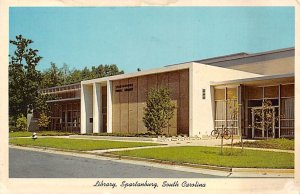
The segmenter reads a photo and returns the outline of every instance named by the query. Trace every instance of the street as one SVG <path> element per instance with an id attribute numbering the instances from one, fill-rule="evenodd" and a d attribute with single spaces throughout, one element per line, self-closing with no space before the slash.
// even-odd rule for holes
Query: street
<path id="1" fill-rule="evenodd" d="M 159 168 L 155 167 L 133 164 L 123 163 L 114 159 L 94 159 L 56 154 L 10 148 L 9 151 L 9 177 L 12 178 L 215 178 L 219 176 L 216 176 L 203 174 L 199 173 L 187 172 L 176 170 Z"/>

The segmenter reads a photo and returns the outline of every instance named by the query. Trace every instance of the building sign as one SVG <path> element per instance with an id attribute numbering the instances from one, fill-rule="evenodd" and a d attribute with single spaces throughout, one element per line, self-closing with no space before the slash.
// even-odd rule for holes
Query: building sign
<path id="1" fill-rule="evenodd" d="M 133 84 L 122 84 L 124 85 L 119 85 L 115 86 L 115 92 L 131 91 L 133 90 Z"/>

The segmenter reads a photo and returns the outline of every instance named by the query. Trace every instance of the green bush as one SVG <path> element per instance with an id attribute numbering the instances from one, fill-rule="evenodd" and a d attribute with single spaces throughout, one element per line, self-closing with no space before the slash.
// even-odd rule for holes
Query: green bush
<path id="1" fill-rule="evenodd" d="M 27 129 L 27 118 L 22 114 L 17 118 L 16 123 L 16 129 L 19 131 L 26 131 Z"/>
<path id="2" fill-rule="evenodd" d="M 160 88 L 156 89 L 151 88 L 149 92 L 148 93 L 146 104 L 143 120 L 144 123 L 149 132 L 153 132 L 157 135 L 162 133 L 162 129 L 167 127 L 169 124 L 169 120 L 173 117 L 174 113 L 175 105 L 171 100 L 171 96 L 170 98 L 171 93 L 169 89 L 167 88 Z"/>
<path id="3" fill-rule="evenodd" d="M 38 120 L 38 124 L 39 128 L 43 130 L 43 129 L 47 128 L 50 123 L 50 116 L 48 116 L 44 113 L 42 113 L 41 112 L 40 117 Z"/>

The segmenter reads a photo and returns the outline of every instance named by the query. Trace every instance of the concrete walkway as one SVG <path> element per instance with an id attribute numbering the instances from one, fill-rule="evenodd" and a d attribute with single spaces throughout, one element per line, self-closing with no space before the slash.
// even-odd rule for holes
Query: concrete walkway
<path id="1" fill-rule="evenodd" d="M 158 147 L 162 147 L 185 146 L 203 146 L 216 147 L 220 147 L 221 143 L 220 139 L 211 138 L 201 139 L 183 139 L 171 140 L 171 138 L 167 138 L 170 140 L 161 140 L 157 138 L 137 137 L 125 137 L 109 136 L 75 135 L 72 135 L 68 136 L 38 136 L 38 138 L 62 138 L 75 139 L 98 140 L 120 141 L 133 142 L 151 142 L 155 143 L 162 144 L 161 146 L 148 146 L 142 147 L 124 148 L 114 149 L 102 150 L 98 150 L 88 151 L 91 153 L 96 153 L 98 154 L 106 152 L 131 150 L 149 148 Z M 277 152 L 294 153 L 294 150 L 267 149 L 267 148 L 244 147 L 245 150 L 253 150 L 270 151 Z M 223 142 L 224 148 L 230 148 L 231 141 L 230 139 L 228 140 L 224 139 Z M 240 139 L 234 139 L 233 142 L 234 143 L 240 142 Z M 234 148 L 241 149 L 243 148 L 235 146 L 234 147 Z M 30 137 L 16 137 L 19 138 L 32 138 Z M 244 140 L 244 142 L 247 141 L 256 141 L 254 140 Z"/>
<path id="2" fill-rule="evenodd" d="M 164 144 L 161 146 L 156 146 L 154 147 L 163 147 L 184 146 L 203 146 L 216 147 L 220 147 L 221 143 L 220 139 L 211 138 L 203 139 L 193 139 L 171 140 L 171 138 L 168 139 L 170 140 L 164 140 L 164 141 L 157 138 L 130 137 L 126 137 L 104 136 L 93 136 L 79 135 L 73 136 L 73 135 L 68 137 L 71 139 L 80 139 L 101 140 L 118 141 L 137 142 L 141 142 L 150 141 L 154 143 Z M 101 153 L 113 151 L 118 151 L 131 150 L 149 148 L 153 148 L 154 146 L 145 146 L 147 147 L 120 148 L 120 149 L 99 150 L 89 151 L 92 153 Z M 248 147 L 244 147 L 244 149 L 251 150 L 271 151 L 278 152 L 294 153 L 294 150 L 288 150 L 272 149 L 260 148 Z M 231 141 L 230 139 L 228 140 L 224 139 L 223 144 L 225 148 L 230 148 Z M 235 139 L 234 138 L 233 143 L 237 143 L 240 142 L 240 139 Z M 243 148 L 235 146 L 234 147 L 234 148 L 241 149 Z M 245 140 L 248 141 L 256 141 L 254 140 Z"/>

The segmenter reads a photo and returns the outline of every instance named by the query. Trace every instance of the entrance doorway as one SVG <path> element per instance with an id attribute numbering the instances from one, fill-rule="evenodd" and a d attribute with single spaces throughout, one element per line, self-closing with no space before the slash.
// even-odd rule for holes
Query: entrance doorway
<path id="1" fill-rule="evenodd" d="M 275 131 L 276 119 L 276 115 L 278 115 L 278 109 L 275 107 L 261 108 L 263 107 L 252 107 L 251 110 L 252 122 L 251 127 L 252 125 L 252 138 L 275 138 Z M 277 110 L 277 114 L 276 112 Z"/>
<path id="2" fill-rule="evenodd" d="M 103 133 L 107 133 L 107 115 L 105 114 L 103 114 L 103 124 L 102 122 L 103 129 Z"/>

